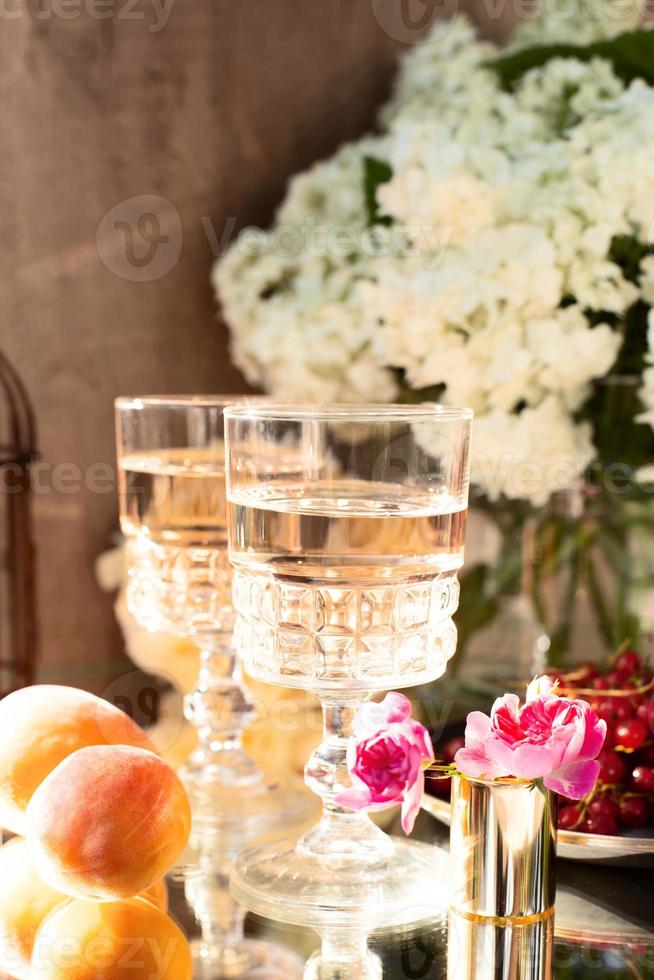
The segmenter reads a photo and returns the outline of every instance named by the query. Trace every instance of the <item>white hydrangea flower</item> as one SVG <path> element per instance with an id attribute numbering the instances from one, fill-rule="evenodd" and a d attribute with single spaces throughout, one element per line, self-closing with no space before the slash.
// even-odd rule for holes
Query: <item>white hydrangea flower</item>
<path id="1" fill-rule="evenodd" d="M 388 155 L 384 138 L 369 137 L 358 142 L 347 144 L 340 148 L 331 159 L 314 164 L 308 171 L 294 176 L 289 182 L 287 194 L 276 214 L 277 226 L 294 225 L 302 226 L 310 218 L 316 225 L 332 226 L 342 223 L 365 229 L 364 187 L 362 179 L 362 161 L 366 155 L 384 159 Z"/>
<path id="2" fill-rule="evenodd" d="M 577 425 L 571 420 L 569 412 L 555 396 L 549 396 L 537 407 L 524 409 L 519 415 L 511 414 L 495 409 L 476 421 L 474 439 L 477 450 L 473 457 L 471 478 L 483 487 L 492 501 L 504 496 L 508 499 L 525 499 L 538 506 L 546 502 L 552 493 L 570 487 L 582 473 L 595 454 L 588 422 Z"/>
<path id="3" fill-rule="evenodd" d="M 566 58 L 554 58 L 541 68 L 527 72 L 516 86 L 515 99 L 519 108 L 525 112 L 536 116 L 541 122 L 543 135 L 559 135 L 576 125 L 588 115 L 601 109 L 602 105 L 620 95 L 624 89 L 623 83 L 618 79 L 609 63 L 598 58 L 587 62 Z"/>
<path id="4" fill-rule="evenodd" d="M 639 285 L 627 279 L 612 253 L 614 238 L 624 235 L 654 245 L 654 90 L 640 81 L 625 87 L 606 60 L 555 59 L 526 73 L 511 91 L 504 91 L 488 63 L 500 52 L 494 44 L 479 40 L 465 17 L 455 17 L 446 28 L 438 24 L 432 41 L 416 46 L 403 59 L 393 96 L 380 114 L 380 133 L 347 146 L 293 179 L 270 232 L 245 231 L 217 264 L 213 277 L 231 333 L 233 357 L 250 382 L 288 400 L 388 401 L 399 396 L 398 373 L 411 389 L 440 390 L 443 403 L 471 405 L 477 413 L 473 475 L 489 495 L 542 502 L 553 491 L 576 479 L 593 456 L 590 426 L 574 421 L 593 380 L 609 373 L 620 350 L 621 334 L 613 324 L 639 298 L 654 304 L 654 257 L 643 260 Z M 611 37 L 639 22 L 638 3 L 607 4 L 586 24 L 587 7 L 564 0 L 548 0 L 544 16 L 520 27 L 516 44 L 559 40 L 562 22 L 576 42 Z M 369 228 L 364 178 L 366 156 L 389 163 L 392 178 L 375 189 L 378 212 L 391 218 L 391 226 Z M 643 421 L 654 425 L 654 331 L 642 387 Z M 515 465 L 502 468 L 508 446 Z M 539 479 L 528 476 L 536 463 Z"/>
<path id="5" fill-rule="evenodd" d="M 641 26 L 646 10 L 646 0 L 595 0 L 591 2 L 575 4 L 567 0 L 541 0 L 537 14 L 524 20 L 516 29 L 511 47 L 515 48 L 561 42 L 582 45 L 611 38 Z"/>
<path id="6" fill-rule="evenodd" d="M 621 337 L 607 324 L 597 324 L 592 329 L 580 306 L 574 305 L 556 310 L 550 319 L 528 321 L 525 325 L 527 345 L 538 360 L 539 366 L 536 381 L 542 391 L 560 392 L 564 397 L 569 408 L 576 409 L 587 393 L 587 384 L 594 378 L 603 377 L 614 363 L 621 343 Z"/>
<path id="7" fill-rule="evenodd" d="M 464 173 L 453 176 L 450 180 L 433 180 L 422 168 L 414 167 L 406 170 L 380 189 L 379 200 L 384 212 L 402 219 L 407 226 L 414 229 L 414 239 L 418 247 L 430 250 L 434 241 L 439 245 L 464 242 L 493 224 L 494 212 L 492 196 L 486 183 Z M 436 236 L 424 233 L 427 229 Z"/>
<path id="8" fill-rule="evenodd" d="M 232 352 L 235 363 L 242 369 L 249 382 L 287 400 L 354 401 L 391 401 L 396 394 L 397 387 L 391 371 L 384 365 L 375 363 L 371 355 L 372 329 L 356 296 L 360 271 L 355 265 L 349 270 L 329 270 L 327 260 L 316 259 L 299 267 L 280 263 L 275 256 L 268 256 L 269 262 L 259 264 L 259 271 L 267 269 L 269 273 L 255 282 L 258 290 L 246 310 L 241 291 L 230 289 L 234 272 L 230 263 L 238 264 L 240 257 L 233 252 L 218 267 L 218 286 L 223 300 L 225 315 L 231 323 L 236 315 L 243 328 L 232 333 Z M 225 289 L 222 284 L 224 276 L 230 281 Z M 268 290 L 276 288 L 277 292 L 268 297 Z"/>
<path id="9" fill-rule="evenodd" d="M 480 41 L 471 22 L 465 16 L 456 16 L 449 21 L 445 31 L 437 23 L 434 30 L 436 38 L 416 46 L 401 62 L 393 96 L 380 113 L 381 124 L 388 127 L 396 116 L 433 118 L 434 114 L 451 120 L 457 116 L 457 108 L 469 107 L 473 90 L 477 99 L 482 99 L 488 90 L 490 102 L 498 83 L 494 75 L 484 64 L 498 54 L 498 48 L 490 42 Z"/>

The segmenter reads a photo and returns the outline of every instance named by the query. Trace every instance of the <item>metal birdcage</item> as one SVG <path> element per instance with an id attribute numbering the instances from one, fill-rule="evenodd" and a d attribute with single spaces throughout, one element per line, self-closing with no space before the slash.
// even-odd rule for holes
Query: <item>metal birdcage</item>
<path id="1" fill-rule="evenodd" d="M 32 531 L 30 465 L 36 456 L 36 430 L 32 406 L 22 381 L 6 357 L 0 351 L 0 696 L 33 682 L 37 647 L 35 560 Z"/>

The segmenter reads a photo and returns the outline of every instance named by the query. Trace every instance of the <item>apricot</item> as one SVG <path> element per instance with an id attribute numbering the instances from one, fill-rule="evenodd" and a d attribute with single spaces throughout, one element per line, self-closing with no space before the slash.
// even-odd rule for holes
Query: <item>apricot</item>
<path id="1" fill-rule="evenodd" d="M 47 919 L 37 934 L 32 957 L 30 980 L 192 980 L 192 959 L 188 941 L 174 921 L 164 912 L 140 898 L 107 904 L 76 900 L 60 905 Z"/>
<path id="2" fill-rule="evenodd" d="M 0 826 L 15 833 L 24 835 L 26 830 L 26 808 L 35 790 L 54 768 L 74 751 L 87 746 L 109 744 L 125 744 L 153 750 L 148 737 L 127 715 L 109 703 L 87 692 L 73 688 L 54 685 L 36 685 L 11 693 L 0 702 Z"/>
<path id="3" fill-rule="evenodd" d="M 19 980 L 28 980 L 33 946 L 36 934 L 47 915 L 58 905 L 71 899 L 61 892 L 50 887 L 38 875 L 27 841 L 19 837 L 15 837 L 0 847 L 0 970 Z M 168 899 L 166 880 L 161 880 L 142 893 L 142 897 L 153 903 L 163 911 L 167 911 Z"/>
<path id="4" fill-rule="evenodd" d="M 38 873 L 50 886 L 76 898 L 110 901 L 133 896 L 160 881 L 182 853 L 190 834 L 191 814 L 187 794 L 176 773 L 156 755 L 146 750 L 125 746 L 94 746 L 77 750 L 57 766 L 34 793 L 27 810 L 28 837 Z"/>
<path id="5" fill-rule="evenodd" d="M 26 841 L 17 837 L 0 846 L 0 969 L 18 980 L 26 980 L 29 976 L 30 962 L 35 935 L 46 916 L 67 897 L 47 885 L 39 878 Z"/>

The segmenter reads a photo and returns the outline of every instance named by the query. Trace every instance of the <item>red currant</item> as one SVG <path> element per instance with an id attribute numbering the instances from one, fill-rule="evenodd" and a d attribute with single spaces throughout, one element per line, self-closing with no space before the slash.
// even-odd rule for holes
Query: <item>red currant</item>
<path id="1" fill-rule="evenodd" d="M 588 815 L 586 822 L 586 832 L 591 834 L 614 835 L 618 833 L 618 825 L 616 819 L 609 815 L 602 814 L 598 815 Z"/>
<path id="2" fill-rule="evenodd" d="M 638 654 L 634 651 L 630 650 L 625 650 L 617 659 L 614 665 L 614 672 L 624 680 L 640 672 L 643 666 L 642 661 Z"/>
<path id="3" fill-rule="evenodd" d="M 625 772 L 625 766 L 623 760 L 615 751 L 601 752 L 598 759 L 600 765 L 599 780 L 604 783 L 614 784 L 619 782 L 623 779 Z"/>
<path id="4" fill-rule="evenodd" d="M 593 679 L 591 687 L 596 690 L 609 690 L 609 683 L 605 677 L 600 676 Z"/>
<path id="5" fill-rule="evenodd" d="M 463 735 L 452 738 L 446 742 L 442 749 L 442 754 L 443 760 L 447 763 L 452 763 L 456 754 L 465 744 L 465 737 Z"/>
<path id="6" fill-rule="evenodd" d="M 642 701 L 637 707 L 635 712 L 635 716 L 645 724 L 649 723 L 648 722 L 649 708 L 649 703 L 646 701 Z"/>
<path id="7" fill-rule="evenodd" d="M 592 706 L 600 718 L 604 719 L 608 722 L 621 721 L 628 719 L 632 714 L 631 709 L 627 699 L 617 696 L 607 696 L 593 699 Z"/>
<path id="8" fill-rule="evenodd" d="M 445 799 L 449 799 L 451 795 L 451 777 L 445 777 L 437 778 L 436 774 L 426 773 L 426 787 L 428 792 L 432 795 Z"/>
<path id="9" fill-rule="evenodd" d="M 650 767 L 642 765 L 638 765 L 633 769 L 631 778 L 634 788 L 643 793 L 654 793 L 654 769 Z"/>
<path id="10" fill-rule="evenodd" d="M 560 808 L 558 816 L 558 825 L 559 829 L 575 829 L 581 818 L 581 809 L 577 806 L 572 805 Z"/>
<path id="11" fill-rule="evenodd" d="M 619 813 L 619 806 L 615 799 L 608 796 L 603 796 L 597 798 L 591 802 L 588 809 L 591 816 L 604 816 L 609 817 L 614 820 L 617 820 Z"/>
<path id="12" fill-rule="evenodd" d="M 623 826 L 631 828 L 637 828 L 645 826 L 648 822 L 650 808 L 648 803 L 643 797 L 636 796 L 632 797 L 623 797 L 620 803 L 620 822 Z"/>
<path id="13" fill-rule="evenodd" d="M 640 748 L 646 740 L 647 736 L 647 730 L 644 724 L 636 718 L 633 718 L 616 725 L 615 732 L 616 744 L 628 749 L 634 750 Z"/>
<path id="14" fill-rule="evenodd" d="M 639 716 L 646 726 L 651 734 L 654 734 L 654 696 L 650 696 L 640 707 L 645 708 L 644 715 Z"/>

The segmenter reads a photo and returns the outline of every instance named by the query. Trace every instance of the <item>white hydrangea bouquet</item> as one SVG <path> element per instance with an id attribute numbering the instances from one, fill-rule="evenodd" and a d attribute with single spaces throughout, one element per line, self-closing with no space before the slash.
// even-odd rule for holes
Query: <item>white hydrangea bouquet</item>
<path id="1" fill-rule="evenodd" d="M 570 3 L 550 0 L 537 18 L 522 24 L 505 50 L 479 38 L 464 16 L 437 24 L 432 34 L 404 56 L 392 98 L 381 110 L 378 132 L 341 148 L 334 157 L 293 178 L 271 230 L 245 229 L 215 266 L 214 281 L 232 337 L 232 355 L 250 383 L 286 400 L 349 401 L 432 400 L 473 407 L 476 413 L 472 476 L 487 501 L 513 502 L 512 513 L 543 505 L 597 468 L 618 462 L 641 474 L 654 460 L 654 132 L 654 35 L 636 2 L 598 0 L 602 9 Z"/>

